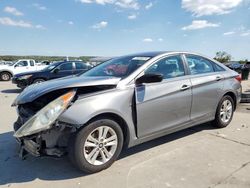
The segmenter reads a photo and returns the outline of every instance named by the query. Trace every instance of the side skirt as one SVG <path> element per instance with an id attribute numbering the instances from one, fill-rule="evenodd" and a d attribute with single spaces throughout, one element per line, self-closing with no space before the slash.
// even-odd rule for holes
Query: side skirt
<path id="1" fill-rule="evenodd" d="M 145 142 L 155 139 L 160 137 L 165 136 L 172 133 L 185 129 L 198 125 L 204 123 L 214 120 L 214 116 L 208 116 L 201 118 L 187 122 L 177 126 L 174 126 L 152 134 L 144 137 L 143 138 L 139 138 L 135 140 L 130 142 L 128 146 L 128 148 L 132 147 Z"/>

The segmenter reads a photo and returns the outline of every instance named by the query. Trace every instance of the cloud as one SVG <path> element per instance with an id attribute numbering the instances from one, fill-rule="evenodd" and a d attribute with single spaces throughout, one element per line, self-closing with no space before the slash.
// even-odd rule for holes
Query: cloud
<path id="1" fill-rule="evenodd" d="M 194 16 L 198 17 L 208 15 L 216 15 L 227 14 L 231 12 L 232 10 L 243 2 L 243 0 L 201 0 L 182 0 L 182 8 L 183 8 L 187 11 L 192 13 Z"/>
<path id="2" fill-rule="evenodd" d="M 144 41 L 142 42 L 153 42 L 153 39 L 151 38 L 146 38 L 142 40 Z"/>
<path id="3" fill-rule="evenodd" d="M 30 28 L 43 29 L 47 29 L 44 26 L 40 25 L 32 25 L 32 23 L 21 20 L 14 20 L 8 17 L 0 17 L 0 23 L 1 25 L 12 26 L 17 27 Z"/>
<path id="4" fill-rule="evenodd" d="M 46 7 L 41 5 L 37 3 L 35 3 L 31 5 L 33 5 L 33 6 L 40 10 L 47 10 L 47 8 Z"/>
<path id="5" fill-rule="evenodd" d="M 108 4 L 112 4 L 117 6 L 123 8 L 135 9 L 136 10 L 140 8 L 139 3 L 138 4 L 137 0 L 78 0 L 79 2 L 84 3 L 94 3 L 102 5 Z"/>
<path id="6" fill-rule="evenodd" d="M 249 36 L 250 36 L 250 30 L 246 31 L 240 34 L 240 36 L 244 37 Z"/>
<path id="7" fill-rule="evenodd" d="M 243 37 L 250 36 L 250 30 L 245 27 L 246 26 L 241 25 L 240 27 L 236 28 L 235 28 L 231 31 L 223 33 L 224 36 L 227 36 L 232 35 L 239 36 Z"/>
<path id="8" fill-rule="evenodd" d="M 42 25 L 36 25 L 35 27 L 36 29 L 40 29 L 45 30 L 47 28 Z"/>
<path id="9" fill-rule="evenodd" d="M 102 29 L 106 27 L 107 27 L 108 23 L 109 22 L 104 21 L 100 21 L 102 22 L 96 24 L 91 27 L 94 29 Z"/>
<path id="10" fill-rule="evenodd" d="M 19 11 L 14 7 L 7 6 L 4 8 L 4 12 L 6 12 L 12 14 L 16 16 L 22 16 L 23 14 L 23 13 Z"/>
<path id="11" fill-rule="evenodd" d="M 158 38 L 159 43 L 160 42 L 163 42 L 163 39 L 162 38 Z"/>
<path id="12" fill-rule="evenodd" d="M 68 24 L 70 25 L 74 25 L 74 22 L 73 21 L 69 21 Z"/>
<path id="13" fill-rule="evenodd" d="M 222 34 L 225 36 L 226 36 L 235 34 L 235 32 L 233 31 L 229 31 L 231 32 L 226 32 Z"/>
<path id="14" fill-rule="evenodd" d="M 133 20 L 137 18 L 137 15 L 136 14 L 132 14 L 128 16 L 128 19 Z"/>
<path id="15" fill-rule="evenodd" d="M 145 6 L 145 10 L 146 8 L 147 10 L 151 8 L 152 8 L 153 4 L 151 1 L 150 3 Z"/>
<path id="16" fill-rule="evenodd" d="M 183 26 L 182 30 L 194 30 L 206 28 L 211 27 L 218 27 L 221 25 L 218 23 L 211 23 L 206 20 L 196 20 L 192 21 L 192 24 L 184 27 Z"/>

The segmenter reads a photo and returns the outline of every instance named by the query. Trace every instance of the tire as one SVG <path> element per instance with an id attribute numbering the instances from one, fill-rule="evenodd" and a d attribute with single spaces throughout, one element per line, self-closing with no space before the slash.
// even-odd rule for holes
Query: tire
<path id="1" fill-rule="evenodd" d="M 214 119 L 213 124 L 214 125 L 219 128 L 223 128 L 228 126 L 230 123 L 233 117 L 235 107 L 234 105 L 234 101 L 231 96 L 227 95 L 225 95 L 220 101 L 218 105 L 215 117 L 215 121 Z"/>
<path id="2" fill-rule="evenodd" d="M 42 79 L 38 78 L 40 79 L 36 79 L 31 83 L 33 84 L 42 83 L 40 82 L 45 82 L 47 80 Z"/>
<path id="3" fill-rule="evenodd" d="M 2 72 L 0 75 L 1 80 L 4 81 L 9 81 L 11 79 L 12 75 L 8 72 Z"/>
<path id="4" fill-rule="evenodd" d="M 114 121 L 110 119 L 99 119 L 90 123 L 86 126 L 77 132 L 70 140 L 68 148 L 69 153 L 69 157 L 72 163 L 80 170 L 89 173 L 93 173 L 101 171 L 111 166 L 118 157 L 122 149 L 123 145 L 123 133 L 121 127 Z M 100 132 L 104 133 L 106 129 L 106 136 L 104 140 L 98 138 Z M 91 139 L 94 138 L 95 140 Z"/>

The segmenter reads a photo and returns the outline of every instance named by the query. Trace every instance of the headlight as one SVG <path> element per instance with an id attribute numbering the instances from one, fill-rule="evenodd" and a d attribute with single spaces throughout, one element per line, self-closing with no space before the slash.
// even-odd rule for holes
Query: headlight
<path id="1" fill-rule="evenodd" d="M 31 75 L 26 75 L 19 77 L 20 80 L 24 80 L 29 78 L 33 76 Z"/>
<path id="2" fill-rule="evenodd" d="M 16 137 L 21 137 L 31 135 L 51 128 L 56 119 L 61 115 L 68 106 L 72 100 L 75 95 L 75 91 L 71 91 L 59 97 L 47 105 L 38 112 L 31 118 L 20 128 L 18 130 L 14 135 Z"/>

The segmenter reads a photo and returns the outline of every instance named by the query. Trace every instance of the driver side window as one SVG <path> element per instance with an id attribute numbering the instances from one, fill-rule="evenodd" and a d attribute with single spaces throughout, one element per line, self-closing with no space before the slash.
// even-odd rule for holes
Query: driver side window
<path id="1" fill-rule="evenodd" d="M 15 66 L 18 67 L 24 67 L 28 66 L 28 62 L 26 61 L 21 61 Z"/>
<path id="2" fill-rule="evenodd" d="M 72 71 L 73 69 L 72 63 L 65 63 L 61 65 L 60 64 L 59 69 L 61 71 Z"/>
<path id="3" fill-rule="evenodd" d="M 167 57 L 160 60 L 148 68 L 148 69 L 144 72 L 148 74 L 153 73 L 162 74 L 164 79 L 175 78 L 175 77 L 184 76 L 185 74 L 183 62 L 181 56 L 177 55 L 175 56 Z"/>

